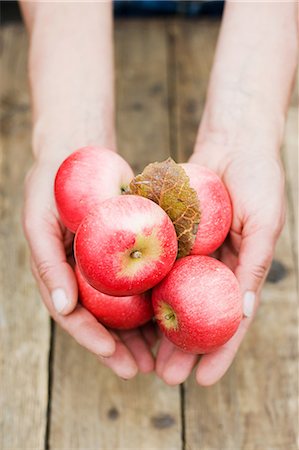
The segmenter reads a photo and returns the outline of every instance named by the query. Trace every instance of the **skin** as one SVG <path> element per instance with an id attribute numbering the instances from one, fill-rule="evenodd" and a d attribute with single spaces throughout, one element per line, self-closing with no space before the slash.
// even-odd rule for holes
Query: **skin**
<path id="1" fill-rule="evenodd" d="M 84 15 L 80 3 L 63 3 L 23 2 L 21 5 L 30 36 L 29 72 L 33 109 L 33 134 L 32 145 L 35 162 L 26 179 L 23 225 L 30 248 L 32 269 L 45 304 L 54 320 L 80 344 L 95 355 L 104 364 L 109 367 L 119 376 L 126 379 L 134 377 L 138 371 L 148 372 L 154 369 L 154 360 L 150 349 L 157 338 L 155 330 L 149 326 L 124 332 L 113 333 L 107 330 L 85 309 L 78 304 L 77 284 L 73 270 L 68 260 L 72 235 L 63 226 L 58 215 L 53 195 L 53 185 L 56 172 L 62 161 L 75 150 L 86 145 L 100 146 L 115 150 L 116 144 L 114 125 L 114 114 L 112 22 L 111 5 L 107 3 L 89 3 L 84 5 Z M 64 289 L 68 303 L 57 313 L 52 300 L 52 296 L 56 289 Z M 49 34 L 49 22 L 53 31 Z"/>
<path id="2" fill-rule="evenodd" d="M 202 164 L 215 171 L 222 179 L 229 192 L 233 207 L 232 230 L 217 256 L 233 270 L 240 284 L 242 295 L 249 291 L 256 295 L 253 314 L 249 317 L 244 317 L 235 335 L 217 351 L 201 358 L 183 354 L 164 338 L 161 343 L 156 362 L 156 373 L 169 384 L 175 385 L 184 381 L 196 364 L 195 376 L 199 385 L 208 386 L 214 384 L 223 376 L 231 364 L 252 321 L 258 307 L 260 292 L 270 266 L 276 242 L 283 226 L 285 217 L 284 178 L 279 152 L 282 142 L 284 124 L 296 67 L 298 34 L 296 3 L 228 3 L 226 7 L 208 90 L 206 106 L 198 134 L 191 162 Z M 259 14 L 255 14 L 258 6 Z"/>
<path id="3" fill-rule="evenodd" d="M 24 215 L 24 227 L 31 251 L 33 272 L 37 280 L 43 300 L 53 318 L 82 345 L 98 356 L 100 360 L 122 378 L 131 378 L 139 371 L 146 372 L 154 369 L 154 361 L 149 347 L 156 341 L 156 331 L 149 327 L 128 332 L 112 333 L 99 324 L 84 308 L 77 304 L 77 285 L 73 271 L 67 260 L 71 237 L 60 222 L 53 197 L 53 184 L 56 171 L 61 162 L 76 149 L 85 145 L 101 145 L 115 150 L 114 112 L 111 3 L 64 3 L 22 2 L 22 8 L 31 38 L 29 68 L 33 108 L 33 150 L 35 162 L 26 180 Z M 253 310 L 257 310 L 259 294 L 273 255 L 274 247 L 284 222 L 284 178 L 279 155 L 286 113 L 297 61 L 297 2 L 267 3 L 226 3 L 223 21 L 208 91 L 206 105 L 191 162 L 205 165 L 215 171 L 223 180 L 231 196 L 234 212 L 231 232 L 220 252 L 221 259 L 233 269 L 239 281 L 243 296 L 248 290 L 258 297 Z M 229 367 L 254 317 L 254 313 L 248 318 L 244 318 L 233 338 L 217 351 L 201 358 L 195 372 L 197 381 L 200 385 L 211 385 L 220 379 Z M 199 357 L 182 353 L 166 340 L 162 338 L 156 361 L 156 372 L 166 383 L 174 385 L 185 381 Z M 60 312 L 55 311 L 51 295 L 57 289 L 63 289 L 68 301 Z"/>

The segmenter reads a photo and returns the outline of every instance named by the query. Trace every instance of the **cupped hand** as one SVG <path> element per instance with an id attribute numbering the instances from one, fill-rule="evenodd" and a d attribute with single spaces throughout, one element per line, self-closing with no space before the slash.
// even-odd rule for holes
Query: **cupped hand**
<path id="1" fill-rule="evenodd" d="M 225 373 L 231 364 L 255 314 L 259 301 L 259 294 L 273 258 L 275 244 L 283 226 L 285 213 L 284 192 L 284 176 L 279 158 L 273 155 L 273 150 L 256 152 L 237 151 L 225 153 L 224 149 L 209 143 L 191 156 L 190 162 L 204 165 L 215 171 L 220 176 L 227 188 L 231 198 L 233 210 L 233 218 L 230 232 L 226 240 L 217 253 L 217 257 L 233 270 L 240 284 L 243 300 L 243 312 L 244 316 L 236 333 L 229 341 L 214 352 L 201 357 L 196 369 L 196 380 L 201 385 L 207 386 L 216 383 Z M 173 385 L 181 383 L 186 379 L 199 359 L 198 355 L 191 355 L 180 351 L 165 338 L 161 341 L 157 356 L 156 369 L 158 375 L 167 383 Z"/>
<path id="2" fill-rule="evenodd" d="M 99 323 L 89 312 L 78 303 L 78 290 L 75 275 L 69 260 L 72 252 L 73 235 L 63 225 L 60 220 L 56 209 L 53 191 L 54 178 L 59 165 L 63 161 L 37 161 L 27 175 L 25 186 L 25 199 L 23 215 L 23 222 L 25 234 L 31 251 L 31 267 L 36 280 L 44 303 L 53 319 L 80 344 L 98 357 L 103 364 L 110 368 L 119 376 L 126 379 L 131 378 L 139 371 L 146 372 L 153 370 L 154 364 L 151 348 L 155 341 L 156 337 L 154 328 L 149 324 L 139 329 L 117 332 L 109 330 Z"/>

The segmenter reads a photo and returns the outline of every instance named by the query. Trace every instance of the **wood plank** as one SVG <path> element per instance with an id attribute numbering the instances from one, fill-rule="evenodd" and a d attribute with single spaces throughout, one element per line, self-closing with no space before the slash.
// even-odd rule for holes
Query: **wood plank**
<path id="1" fill-rule="evenodd" d="M 296 360 L 297 352 L 297 321 L 294 312 L 296 308 L 296 280 L 290 235 L 290 218 L 288 214 L 287 222 L 277 247 L 276 256 L 276 274 L 272 273 L 272 283 L 267 282 L 263 292 L 261 305 L 256 319 L 241 348 L 233 365 L 224 378 L 216 385 L 210 388 L 202 388 L 197 385 L 192 376 L 185 384 L 185 439 L 186 449 L 196 449 L 207 450 L 218 449 L 251 450 L 263 448 L 267 449 L 296 449 L 296 420 L 298 416 L 297 401 L 298 388 L 297 383 L 298 376 Z M 208 79 L 218 27 L 217 22 L 210 26 L 209 22 L 199 20 L 195 22 L 183 21 L 177 25 L 176 40 L 178 90 L 177 103 L 179 159 L 186 159 L 192 150 L 196 132 L 202 110 Z M 289 139 L 295 139 L 293 131 L 289 131 Z"/>
<path id="2" fill-rule="evenodd" d="M 27 42 L 26 33 L 22 26 L 7 25 L 2 27 L 0 36 L 1 40 L 1 148 L 0 153 L 1 175 L 1 238 L 0 242 L 1 250 L 0 268 L 1 280 L 0 322 L 1 356 L 0 430 L 0 449 L 16 449 L 27 448 L 40 450 L 44 448 L 48 394 L 48 357 L 50 338 L 50 323 L 48 315 L 43 307 L 29 268 L 29 255 L 20 224 L 22 201 L 22 189 L 24 177 L 31 163 L 29 99 L 26 74 Z"/>
<path id="3" fill-rule="evenodd" d="M 169 136 L 167 66 L 168 52 L 164 21 L 142 20 L 118 20 L 116 27 L 116 64 L 117 112 L 118 146 L 119 151 L 131 164 L 136 173 L 141 171 L 145 165 L 156 160 L 161 160 L 168 157 L 170 153 L 169 142 Z"/>
<path id="4" fill-rule="evenodd" d="M 289 205 L 291 221 L 290 226 L 293 243 L 293 252 L 295 264 L 298 272 L 298 191 L 298 171 L 299 167 L 298 162 L 299 145 L 298 114 L 298 102 L 299 98 L 298 91 L 298 82 L 297 82 L 293 93 L 290 107 L 288 113 L 285 132 L 285 138 L 282 153 L 283 158 L 287 174 L 286 181 L 286 185 L 289 201 Z"/>
<path id="5" fill-rule="evenodd" d="M 137 449 L 181 449 L 180 397 L 178 388 L 173 389 L 165 386 L 153 374 L 138 377 L 131 381 L 122 381 L 101 365 L 84 350 L 80 348 L 67 336 L 59 329 L 55 340 L 50 437 L 50 448 L 68 449 L 97 448 L 110 450 Z M 135 20 L 116 22 L 116 44 L 117 88 L 118 100 L 117 115 L 119 146 L 121 152 L 137 171 L 141 170 L 145 164 L 153 160 L 167 157 L 169 150 L 169 128 L 167 110 L 167 90 L 166 67 L 167 54 L 165 34 L 163 22 Z"/>
<path id="6" fill-rule="evenodd" d="M 170 63 L 171 71 L 170 78 L 174 78 L 173 83 L 176 98 L 172 100 L 172 109 L 171 113 L 173 126 L 171 132 L 176 134 L 176 138 L 172 140 L 176 142 L 176 159 L 180 162 L 185 162 L 192 154 L 195 142 L 197 132 L 203 111 L 210 72 L 212 64 L 220 23 L 218 19 L 211 19 L 207 20 L 189 20 L 173 21 L 169 23 L 170 49 L 171 54 Z"/>
<path id="7" fill-rule="evenodd" d="M 75 343 L 72 339 L 59 329 L 57 333 L 55 344 L 51 425 L 50 448 L 57 449 L 99 449 L 103 450 L 120 449 L 177 449 L 181 449 L 180 432 L 179 400 L 177 389 L 166 388 L 153 374 L 137 376 L 134 380 L 124 381 L 118 378 L 107 369 L 102 366 L 89 354 Z"/>

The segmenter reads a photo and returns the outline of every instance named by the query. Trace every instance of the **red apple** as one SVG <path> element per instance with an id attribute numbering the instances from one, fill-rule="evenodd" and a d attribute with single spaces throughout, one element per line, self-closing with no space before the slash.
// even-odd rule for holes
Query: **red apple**
<path id="1" fill-rule="evenodd" d="M 108 295 L 123 296 L 138 294 L 146 291 L 162 280 L 174 264 L 177 253 L 177 239 L 174 227 L 168 216 L 157 204 L 143 197 L 132 195 L 124 195 L 107 200 L 99 205 L 94 212 L 87 215 L 77 230 L 74 243 L 75 257 L 80 270 L 88 282 L 95 288 Z"/>
<path id="2" fill-rule="evenodd" d="M 149 321 L 153 315 L 153 311 L 150 299 L 150 294 L 148 293 L 123 297 L 115 297 L 104 294 L 95 289 L 87 283 L 77 266 L 76 266 L 75 270 L 79 291 L 79 297 L 81 304 L 97 318 L 103 325 L 116 329 L 132 329 L 141 326 Z"/>
<path id="3" fill-rule="evenodd" d="M 71 154 L 61 165 L 56 175 L 54 189 L 57 208 L 63 223 L 68 228 L 74 233 L 81 222 L 88 212 L 101 202 L 107 199 L 121 194 L 123 189 L 127 187 L 133 177 L 133 173 L 130 167 L 123 158 L 113 151 L 102 148 L 94 147 L 84 147 Z"/>
<path id="4" fill-rule="evenodd" d="M 198 354 L 211 352 L 221 346 L 231 338 L 237 329 L 242 317 L 242 308 L 240 288 L 236 278 L 229 268 L 217 260 L 207 256 L 188 256 L 177 261 L 165 279 L 152 290 L 152 301 L 155 315 L 158 325 L 170 341 L 180 348 L 187 352 Z"/>
<path id="5" fill-rule="evenodd" d="M 190 179 L 190 186 L 197 192 L 200 204 L 201 216 L 195 242 L 190 254 L 201 255 L 208 255 L 214 252 L 224 241 L 229 231 L 232 220 L 232 208 L 229 195 L 221 179 L 212 171 L 206 167 L 190 163 L 180 164 L 185 170 Z"/>

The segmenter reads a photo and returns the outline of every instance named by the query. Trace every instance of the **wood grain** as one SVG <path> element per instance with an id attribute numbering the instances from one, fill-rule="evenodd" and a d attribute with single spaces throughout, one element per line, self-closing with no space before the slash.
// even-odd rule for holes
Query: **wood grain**
<path id="1" fill-rule="evenodd" d="M 135 172 L 142 171 L 145 165 L 156 160 L 161 161 L 170 155 L 169 140 L 168 96 L 167 51 L 167 38 L 163 21 L 130 20 L 126 21 L 121 20 L 117 22 L 115 33 L 116 43 L 116 77 L 117 99 L 117 123 L 119 152 L 130 162 Z"/>
<path id="2" fill-rule="evenodd" d="M 43 449 L 45 440 L 48 391 L 48 356 L 50 340 L 50 321 L 41 301 L 30 272 L 28 251 L 20 224 L 22 201 L 22 188 L 25 174 L 31 163 L 29 98 L 26 77 L 27 38 L 23 26 L 9 26 L 1 28 L 1 142 L 0 158 L 1 170 L 1 237 L 0 241 L 1 251 L 0 267 L 1 281 L 0 324 L 1 356 L 0 377 L 1 381 L 0 406 L 0 448 L 4 450 L 9 449 Z"/>
<path id="3" fill-rule="evenodd" d="M 286 225 L 278 244 L 275 256 L 276 275 L 272 274 L 272 283 L 267 282 L 263 291 L 261 306 L 255 321 L 244 342 L 231 369 L 218 384 L 210 388 L 200 388 L 191 376 L 185 385 L 184 413 L 185 417 L 185 447 L 189 450 L 220 450 L 296 449 L 296 422 L 298 415 L 297 404 L 298 392 L 297 349 L 296 290 L 296 275 L 292 253 L 294 230 L 292 218 L 289 213 Z M 204 98 L 219 24 L 199 21 L 177 24 L 175 37 L 177 77 L 177 84 L 178 150 L 179 158 L 183 160 L 188 158 L 192 150 L 199 121 L 202 111 Z M 290 167 L 295 159 L 294 141 L 296 137 L 293 119 L 290 118 L 285 145 Z M 295 191 L 295 170 L 286 173 L 292 196 Z M 289 205 L 293 201 L 289 195 Z"/>
<path id="4" fill-rule="evenodd" d="M 179 389 L 166 387 L 154 375 L 140 376 L 131 381 L 122 381 L 102 366 L 61 331 L 57 330 L 54 353 L 50 440 L 50 449 L 93 449 L 97 448 L 110 450 L 137 449 L 181 449 L 181 426 Z M 162 22 L 135 20 L 116 23 L 116 65 L 118 102 L 117 115 L 119 150 L 132 165 L 135 171 L 139 171 L 149 162 L 167 157 L 169 152 L 169 132 L 167 108 L 166 45 L 164 26 Z"/>
<path id="5" fill-rule="evenodd" d="M 171 132 L 176 134 L 176 159 L 180 162 L 185 162 L 191 155 L 193 151 L 197 132 L 203 111 L 210 72 L 212 65 L 217 38 L 219 32 L 220 24 L 219 20 L 213 20 L 189 20 L 173 21 L 169 23 L 168 30 L 170 38 L 170 45 L 171 57 L 170 61 L 172 86 L 173 86 L 171 94 L 172 100 L 171 105 L 172 127 Z"/>
<path id="6" fill-rule="evenodd" d="M 127 382 L 120 380 L 58 328 L 55 333 L 52 374 L 49 449 L 95 449 L 216 450 L 297 450 L 298 384 L 297 352 L 298 326 L 296 318 L 296 278 L 298 214 L 298 109 L 298 94 L 294 94 L 288 118 L 283 154 L 285 165 L 289 209 L 286 225 L 278 244 L 270 282 L 266 283 L 258 315 L 239 352 L 234 364 L 222 381 L 212 388 L 199 388 L 191 376 L 185 386 L 182 412 L 179 389 L 167 387 L 152 374 Z M 23 179 L 31 163 L 29 98 L 26 77 L 27 41 L 23 26 L 5 25 L 0 32 L 1 92 L 0 207 L 1 211 L 0 310 L 0 412 L 0 449 L 44 449 L 46 444 L 48 393 L 48 361 L 50 341 L 50 320 L 42 305 L 28 266 L 28 252 L 20 224 Z M 186 159 L 192 151 L 199 121 L 202 113 L 210 69 L 220 22 L 211 20 L 119 20 L 116 27 L 117 107 L 117 121 L 120 151 L 138 173 L 149 162 L 166 158 L 170 153 L 180 160 Z"/>
<path id="7" fill-rule="evenodd" d="M 290 229 L 292 236 L 293 243 L 292 250 L 293 248 L 294 261 L 298 272 L 298 234 L 299 230 L 298 223 L 298 173 L 299 167 L 298 163 L 299 143 L 299 126 L 298 103 L 299 99 L 298 92 L 298 80 L 297 82 L 292 97 L 291 105 L 289 109 L 287 119 L 285 131 L 285 138 L 282 153 L 285 166 L 287 173 L 286 182 L 286 186 L 289 202 L 289 212 L 291 220 L 290 225 Z"/>
<path id="8" fill-rule="evenodd" d="M 130 381 L 120 380 L 107 369 L 100 365 L 95 359 L 60 330 L 58 330 L 55 344 L 54 375 L 51 424 L 50 449 L 94 449 L 98 448 L 102 450 L 121 449 L 181 449 L 180 432 L 179 398 L 177 389 L 168 388 L 152 374 L 139 376 L 135 379 Z"/>

